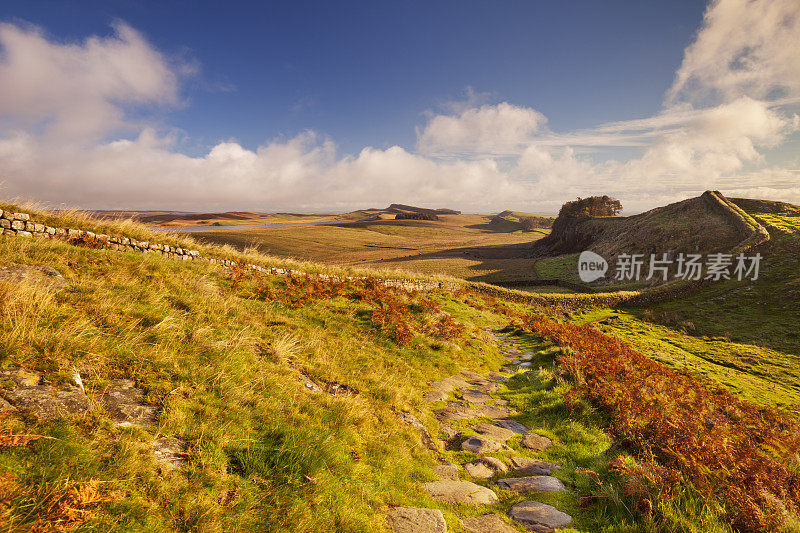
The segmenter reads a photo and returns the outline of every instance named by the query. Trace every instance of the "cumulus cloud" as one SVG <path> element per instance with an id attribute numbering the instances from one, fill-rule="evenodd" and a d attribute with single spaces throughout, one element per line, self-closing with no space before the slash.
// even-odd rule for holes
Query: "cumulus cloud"
<path id="1" fill-rule="evenodd" d="M 34 27 L 22 27 L 7 23 L 0 23 L 0 116 L 5 127 L 17 126 L 31 131 L 42 127 L 47 134 L 62 140 L 81 140 L 96 138 L 127 125 L 121 105 L 174 104 L 177 100 L 177 75 L 161 54 L 157 51 L 136 31 L 124 23 L 114 24 L 114 36 L 105 38 L 91 37 L 82 43 L 56 43 L 48 40 L 41 29 Z"/>
<path id="2" fill-rule="evenodd" d="M 565 199 L 593 194 L 616 194 L 630 213 L 716 187 L 730 194 L 800 202 L 799 173 L 770 164 L 764 154 L 795 140 L 800 121 L 787 105 L 800 95 L 797 69 L 798 3 L 784 0 L 717 0 L 709 6 L 696 40 L 690 44 L 661 110 L 650 117 L 604 124 L 585 130 L 558 132 L 549 130 L 546 117 L 536 110 L 506 102 L 488 104 L 489 95 L 467 89 L 466 100 L 450 105 L 446 113 L 430 114 L 418 130 L 415 149 L 365 147 L 355 155 L 339 155 L 333 139 L 310 131 L 248 150 L 235 140 L 221 141 L 199 157 L 180 153 L 173 138 L 161 128 L 131 119 L 126 109 L 180 104 L 181 70 L 131 27 L 119 22 L 110 37 L 92 37 L 80 43 L 57 43 L 36 28 L 0 24 L 0 191 L 2 195 L 91 208 L 338 211 L 401 202 L 485 212 L 508 208 L 553 213 Z M 636 155 L 616 160 L 604 152 L 622 146 Z"/>
<path id="3" fill-rule="evenodd" d="M 743 96 L 759 99 L 772 99 L 785 98 L 796 100 L 800 95 L 800 62 L 797 57 L 800 46 L 800 3 L 795 0 L 714 0 L 706 10 L 702 27 L 696 39 L 685 51 L 685 56 L 667 96 L 667 104 L 685 101 L 705 103 L 730 100 Z"/>

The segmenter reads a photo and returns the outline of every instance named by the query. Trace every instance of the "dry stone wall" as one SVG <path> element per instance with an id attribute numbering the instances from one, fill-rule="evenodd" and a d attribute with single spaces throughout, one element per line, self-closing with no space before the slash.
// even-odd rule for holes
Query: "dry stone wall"
<path id="1" fill-rule="evenodd" d="M 247 263 L 243 264 L 232 260 L 204 256 L 198 251 L 155 242 L 141 241 L 123 236 L 112 236 L 79 229 L 48 226 L 34 221 L 28 213 L 6 211 L 0 210 L 0 226 L 3 235 L 27 238 L 61 239 L 66 241 L 90 243 L 94 247 L 124 252 L 132 252 L 153 253 L 183 261 L 201 260 L 227 268 L 239 267 L 271 275 L 291 275 L 304 276 L 310 273 L 298 270 L 274 267 L 267 267 Z M 379 280 L 387 286 L 402 289 L 410 292 L 436 289 L 455 290 L 463 287 L 463 284 L 454 282 L 440 282 L 429 280 L 399 279 L 384 279 Z M 323 273 L 313 274 L 323 279 L 342 281 L 343 277 Z M 346 276 L 347 280 L 359 279 L 357 276 Z"/>
<path id="2" fill-rule="evenodd" d="M 367 276 L 342 276 L 322 273 L 312 274 L 299 270 L 240 263 L 229 259 L 204 256 L 198 251 L 155 242 L 141 241 L 123 236 L 107 235 L 74 228 L 52 227 L 34 221 L 28 213 L 0 210 L 0 227 L 2 235 L 29 238 L 61 239 L 67 241 L 89 243 L 93 246 L 123 252 L 153 253 L 184 261 L 204 261 L 227 268 L 239 267 L 269 275 L 284 276 L 288 275 L 303 276 L 310 275 L 337 281 L 363 279 Z M 411 279 L 378 279 L 384 285 L 412 292 L 440 289 L 450 291 L 467 290 L 522 304 L 571 308 L 611 307 L 619 305 L 642 305 L 673 299 L 687 294 L 703 286 L 703 281 L 693 284 L 685 283 L 659 287 L 638 292 L 581 294 L 560 295 L 556 294 L 526 294 L 487 284 Z M 740 221 L 742 231 L 746 236 L 744 249 L 748 249 L 762 242 L 770 237 L 765 229 L 750 217 L 745 218 L 730 208 L 729 203 L 715 196 L 707 199 L 732 218 Z M 751 221 L 758 227 L 753 228 Z"/>

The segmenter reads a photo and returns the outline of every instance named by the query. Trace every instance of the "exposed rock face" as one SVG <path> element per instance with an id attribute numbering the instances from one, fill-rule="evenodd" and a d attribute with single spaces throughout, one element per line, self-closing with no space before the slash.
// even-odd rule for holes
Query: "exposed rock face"
<path id="1" fill-rule="evenodd" d="M 515 472 L 536 475 L 548 475 L 555 470 L 559 469 L 559 466 L 549 462 L 533 459 L 517 457 L 512 457 L 511 462 L 512 468 Z"/>
<path id="2" fill-rule="evenodd" d="M 461 446 L 462 450 L 465 451 L 477 454 L 482 454 L 511 449 L 508 447 L 490 438 L 482 436 L 474 436 L 466 439 Z"/>
<path id="3" fill-rule="evenodd" d="M 556 529 L 565 527 L 572 522 L 572 517 L 549 505 L 533 501 L 523 501 L 513 506 L 509 513 L 510 517 L 524 526 L 530 531 L 541 533 L 552 531 Z"/>
<path id="4" fill-rule="evenodd" d="M 437 481 L 423 484 L 425 488 L 436 501 L 446 503 L 474 504 L 481 505 L 497 503 L 499 499 L 494 491 L 471 482 L 465 481 Z"/>
<path id="5" fill-rule="evenodd" d="M 399 418 L 405 423 L 418 429 L 422 444 L 427 448 L 431 450 L 436 451 L 438 448 L 431 435 L 419 419 L 408 413 L 399 413 Z"/>
<path id="6" fill-rule="evenodd" d="M 562 482 L 557 478 L 550 476 L 528 476 L 526 477 L 501 479 L 497 481 L 498 486 L 503 489 L 518 492 L 553 492 L 566 490 Z"/>
<path id="7" fill-rule="evenodd" d="M 188 446 L 185 442 L 173 437 L 165 437 L 154 441 L 152 447 L 154 457 L 160 463 L 170 468 L 181 469 L 185 468 L 188 464 Z"/>
<path id="8" fill-rule="evenodd" d="M 457 465 L 453 464 L 443 464 L 434 467 L 434 474 L 441 480 L 447 480 L 456 481 L 460 479 L 459 471 Z"/>
<path id="9" fill-rule="evenodd" d="M 500 460 L 494 457 L 481 457 L 463 465 L 465 469 L 473 478 L 486 479 L 493 477 L 499 473 L 506 473 L 508 469 Z"/>
<path id="10" fill-rule="evenodd" d="M 133 380 L 122 379 L 113 381 L 103 394 L 102 402 L 110 417 L 117 422 L 119 426 L 126 427 L 134 426 L 143 427 L 149 427 L 156 424 L 159 411 L 158 407 L 148 404 L 145 400 L 145 394 L 142 389 L 136 388 Z"/>
<path id="11" fill-rule="evenodd" d="M 544 451 L 552 445 L 552 441 L 547 437 L 534 433 L 528 433 L 523 437 L 522 444 L 523 446 L 536 452 Z"/>
<path id="12" fill-rule="evenodd" d="M 446 533 L 447 529 L 446 522 L 441 510 L 410 507 L 393 507 L 388 511 L 386 519 L 387 525 L 393 533 Z"/>
<path id="13" fill-rule="evenodd" d="M 459 435 L 459 432 L 450 426 L 446 424 L 440 423 L 439 426 L 440 433 L 447 439 L 452 439 Z"/>
<path id="14" fill-rule="evenodd" d="M 9 388 L 22 387 L 30 387 L 38 385 L 41 379 L 40 374 L 36 372 L 22 368 L 16 367 L 17 368 L 12 368 L 0 370 L 0 383 L 13 382 Z"/>
<path id="15" fill-rule="evenodd" d="M 517 530 L 506 523 L 496 514 L 489 514 L 487 515 L 460 519 L 459 522 L 464 529 L 469 533 L 516 533 Z"/>
<path id="16" fill-rule="evenodd" d="M 10 391 L 3 391 L 2 395 L 6 401 L 19 410 L 30 410 L 39 420 L 50 420 L 70 416 L 77 416 L 85 414 L 89 408 L 89 402 L 85 395 L 79 390 L 59 390 L 49 386 L 34 386 L 30 387 L 19 387 Z"/>

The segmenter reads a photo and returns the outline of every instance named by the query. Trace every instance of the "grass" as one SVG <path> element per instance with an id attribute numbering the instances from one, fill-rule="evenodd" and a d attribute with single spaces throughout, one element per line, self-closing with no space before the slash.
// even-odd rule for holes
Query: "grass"
<path id="1" fill-rule="evenodd" d="M 273 256 L 293 258 L 332 265 L 380 269 L 384 271 L 398 269 L 428 275 L 445 275 L 463 279 L 490 282 L 533 279 L 532 260 L 527 258 L 527 250 L 531 242 L 542 237 L 542 233 L 510 233 L 494 230 L 485 217 L 477 215 L 446 215 L 436 222 L 383 220 L 341 225 L 331 225 L 307 227 L 247 229 L 228 231 L 213 231 L 192 233 L 194 237 L 206 243 L 228 244 L 240 250 L 251 248 Z"/>
<path id="2" fill-rule="evenodd" d="M 71 523 L 82 531 L 377 531 L 390 504 L 442 508 L 452 531 L 459 531 L 458 518 L 480 512 L 476 509 L 438 505 L 421 489 L 421 482 L 433 480 L 432 469 L 438 461 L 461 462 L 467 458 L 455 450 L 435 454 L 422 447 L 417 431 L 399 422 L 397 412 L 411 411 L 432 430 L 437 424 L 419 397 L 427 382 L 465 370 L 496 370 L 504 361 L 483 329 L 501 327 L 532 309 L 471 294 L 435 293 L 407 298 L 409 312 L 422 324 L 433 320 L 422 300 L 429 300 L 462 326 L 460 337 L 447 340 L 417 329 L 408 345 L 397 345 L 391 331 L 375 322 L 375 302 L 347 297 L 285 299 L 286 280 L 242 278 L 203 262 L 177 262 L 159 256 L 78 248 L 59 241 L 0 238 L 0 267 L 15 263 L 53 266 L 74 288 L 67 292 L 23 283 L 0 282 L 0 366 L 23 366 L 44 372 L 49 383 L 60 388 L 69 381 L 73 366 L 79 370 L 93 406 L 84 418 L 42 423 L 24 413 L 0 418 L 3 431 L 49 437 L 0 451 L 1 528 L 26 529 L 62 518 L 73 507 L 85 514 Z M 555 445 L 539 457 L 563 464 L 557 474 L 573 491 L 542 498 L 575 516 L 574 531 L 730 531 L 715 506 L 685 485 L 673 500 L 659 502 L 657 519 L 635 506 L 625 493 L 625 479 L 608 464 L 618 458 L 635 465 L 633 458 L 607 436 L 608 419 L 587 403 L 581 412 L 566 408 L 564 397 L 575 385 L 559 376 L 552 357 L 540 351 L 533 362 L 544 369 L 543 379 L 513 378 L 513 391 L 502 394 L 521 414 L 516 419 L 552 438 Z M 752 347 L 687 335 L 626 310 L 604 328 L 674 365 L 687 353 L 711 370 L 753 364 L 733 380 L 743 398 L 766 401 L 773 377 L 793 372 L 788 352 L 760 350 L 757 364 L 744 361 Z M 97 402 L 110 379 L 132 378 L 163 411 L 155 429 L 120 428 L 112 423 Z M 161 436 L 177 436 L 191 446 L 187 471 L 168 470 L 153 462 L 149 443 Z M 300 377 L 353 386 L 359 394 L 337 396 L 307 391 Z M 51 224 L 94 224 L 108 233 L 118 233 L 130 226 L 88 221 L 72 214 Z M 202 246 L 204 253 L 228 254 L 262 264 L 279 259 Z M 605 320 L 609 310 L 571 315 L 575 321 Z M 500 513 L 524 496 L 500 491 Z M 536 335 L 524 335 L 523 340 L 535 351 L 550 345 Z M 134 227 L 141 240 L 152 238 L 145 228 Z M 308 264 L 309 270 L 343 270 Z"/>

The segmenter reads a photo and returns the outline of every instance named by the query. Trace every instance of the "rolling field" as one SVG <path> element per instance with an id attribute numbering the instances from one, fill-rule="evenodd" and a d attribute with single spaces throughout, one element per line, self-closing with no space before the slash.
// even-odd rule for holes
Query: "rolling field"
<path id="1" fill-rule="evenodd" d="M 215 244 L 229 244 L 239 249 L 253 248 L 273 256 L 288 257 L 330 264 L 411 271 L 429 274 L 445 274 L 469 280 L 492 282 L 535 279 L 527 254 L 530 243 L 544 236 L 548 230 L 529 232 L 510 232 L 497 231 L 488 224 L 490 217 L 479 215 L 442 215 L 439 221 L 411 221 L 377 220 L 339 226 L 326 226 L 248 229 L 229 231 L 196 232 L 192 235 L 200 241 Z"/>

